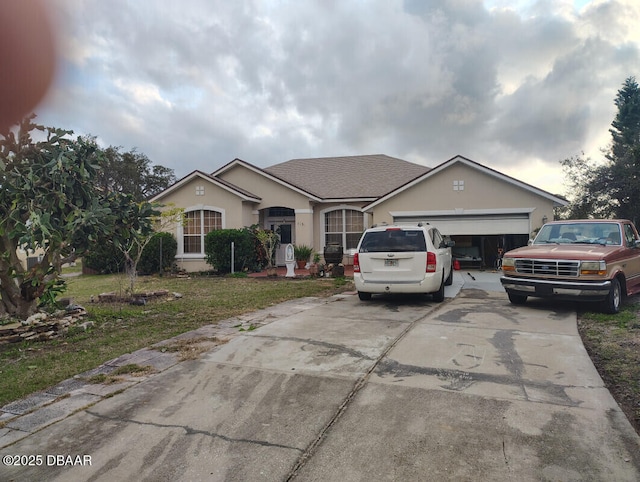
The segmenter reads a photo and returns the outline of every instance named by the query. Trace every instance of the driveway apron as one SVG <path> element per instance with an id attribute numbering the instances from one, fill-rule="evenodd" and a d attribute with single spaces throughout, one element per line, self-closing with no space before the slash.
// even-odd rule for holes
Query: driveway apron
<path id="1" fill-rule="evenodd" d="M 256 330 L 237 334 L 227 343 L 203 355 L 199 360 L 182 362 L 0 450 L 0 454 L 42 455 L 44 464 L 28 467 L 0 466 L 0 480 L 110 481 L 115 480 L 332 480 L 349 481 L 390 480 L 640 480 L 640 441 L 599 377 L 581 343 L 571 305 L 552 306 L 534 302 L 518 307 L 510 305 L 504 293 L 466 279 L 464 274 L 456 273 L 456 281 L 449 291 L 466 284 L 458 296 L 438 305 L 428 299 L 375 297 L 365 304 L 352 295 L 341 295 L 280 318 Z M 90 456 L 91 464 L 62 464 L 63 459 L 45 457 L 55 455 Z"/>

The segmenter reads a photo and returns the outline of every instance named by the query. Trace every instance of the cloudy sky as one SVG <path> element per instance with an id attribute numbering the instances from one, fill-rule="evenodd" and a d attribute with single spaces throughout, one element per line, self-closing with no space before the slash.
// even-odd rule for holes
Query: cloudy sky
<path id="1" fill-rule="evenodd" d="M 610 140 L 609 128 L 617 109 L 612 101 L 627 76 L 640 77 L 640 8 L 638 0 L 289 0 L 49 0 L 58 22 L 60 60 L 57 79 L 46 100 L 36 111 L 40 123 L 98 137 L 100 144 L 136 148 L 155 163 L 174 169 L 178 179 L 195 169 L 211 172 L 237 157 L 261 167 L 297 158 L 381 153 L 433 167 L 459 154 L 556 194 L 565 193 L 559 160 L 584 153 L 598 160 Z"/>

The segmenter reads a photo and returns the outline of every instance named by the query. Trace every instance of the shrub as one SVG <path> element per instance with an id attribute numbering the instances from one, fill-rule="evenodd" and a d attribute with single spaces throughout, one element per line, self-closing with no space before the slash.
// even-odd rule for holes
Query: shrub
<path id="1" fill-rule="evenodd" d="M 102 274 L 119 273 L 124 271 L 125 267 L 125 260 L 124 256 L 115 246 L 110 243 L 96 243 L 83 257 L 83 266 Z"/>
<path id="2" fill-rule="evenodd" d="M 207 263 L 211 265 L 220 273 L 227 273 L 231 272 L 231 243 L 234 242 L 234 271 L 239 271 L 255 269 L 257 263 L 253 238 L 248 229 L 223 229 L 209 232 L 205 237 L 205 251 Z"/>
<path id="3" fill-rule="evenodd" d="M 177 251 L 177 242 L 175 238 L 171 233 L 165 232 L 159 232 L 154 235 L 144 249 L 137 267 L 139 273 L 144 274 L 161 273 L 171 268 L 173 265 Z"/>

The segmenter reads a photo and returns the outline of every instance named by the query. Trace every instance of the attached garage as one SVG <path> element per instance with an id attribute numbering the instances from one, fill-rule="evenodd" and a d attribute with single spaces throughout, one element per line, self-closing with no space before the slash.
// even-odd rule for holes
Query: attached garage
<path id="1" fill-rule="evenodd" d="M 441 233 L 456 241 L 452 254 L 462 262 L 477 267 L 492 267 L 500 252 L 524 245 L 547 220 L 553 220 L 554 207 L 566 205 L 568 201 L 462 157 L 457 156 L 409 183 L 366 206 L 363 210 L 371 214 L 373 223 L 428 223 L 437 227 Z"/>
<path id="2" fill-rule="evenodd" d="M 499 250 L 505 251 L 526 244 L 531 230 L 531 221 L 530 216 L 534 209 L 510 209 L 505 210 L 461 210 L 457 212 L 417 213 L 393 213 L 393 223 L 428 223 L 437 227 L 441 233 L 451 238 L 456 243 L 452 251 L 454 256 L 463 266 L 478 267 L 490 267 L 494 266 Z"/>

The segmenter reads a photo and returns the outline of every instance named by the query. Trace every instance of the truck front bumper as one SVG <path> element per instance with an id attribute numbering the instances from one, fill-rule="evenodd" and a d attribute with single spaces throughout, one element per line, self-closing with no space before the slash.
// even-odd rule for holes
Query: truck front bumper
<path id="1" fill-rule="evenodd" d="M 603 299 L 609 294 L 611 286 L 611 280 L 591 282 L 581 282 L 522 278 L 505 275 L 500 278 L 501 284 L 508 293 L 537 297 L 563 299 L 573 300 L 578 299 L 588 301 L 598 301 Z"/>

